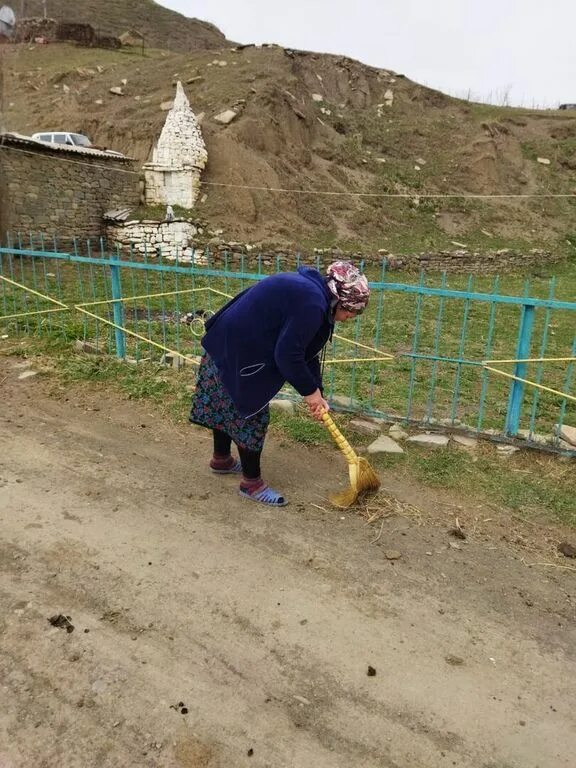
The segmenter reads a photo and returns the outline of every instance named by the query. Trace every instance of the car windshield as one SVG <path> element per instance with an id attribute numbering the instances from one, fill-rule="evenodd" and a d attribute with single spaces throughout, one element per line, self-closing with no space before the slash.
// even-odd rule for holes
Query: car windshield
<path id="1" fill-rule="evenodd" d="M 88 147 L 92 146 L 91 141 L 85 136 L 78 134 L 70 134 L 74 144 L 78 146 Z"/>

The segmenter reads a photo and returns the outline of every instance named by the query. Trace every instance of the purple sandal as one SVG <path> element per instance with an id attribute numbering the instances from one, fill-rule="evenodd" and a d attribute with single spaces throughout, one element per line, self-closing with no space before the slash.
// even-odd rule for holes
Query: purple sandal
<path id="1" fill-rule="evenodd" d="M 242 497 L 255 502 L 275 507 L 285 507 L 288 503 L 283 496 L 267 486 L 263 486 L 258 490 L 250 492 L 250 491 L 241 487 L 239 492 Z"/>

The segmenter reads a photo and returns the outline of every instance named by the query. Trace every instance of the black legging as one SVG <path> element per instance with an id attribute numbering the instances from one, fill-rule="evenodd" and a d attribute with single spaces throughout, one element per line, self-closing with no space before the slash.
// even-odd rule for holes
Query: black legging
<path id="1" fill-rule="evenodd" d="M 261 469 L 260 465 L 261 455 L 261 451 L 252 451 L 238 447 L 239 454 L 244 477 L 248 479 L 259 479 L 261 475 Z M 216 456 L 223 457 L 230 455 L 232 440 L 228 434 L 219 430 L 213 429 L 214 453 Z"/>

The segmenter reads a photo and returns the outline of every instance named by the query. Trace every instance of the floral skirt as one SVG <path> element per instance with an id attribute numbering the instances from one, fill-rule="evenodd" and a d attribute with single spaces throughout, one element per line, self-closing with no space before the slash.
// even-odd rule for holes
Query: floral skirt
<path id="1" fill-rule="evenodd" d="M 249 418 L 245 418 L 240 415 L 220 379 L 216 366 L 209 355 L 205 353 L 200 364 L 195 393 L 193 397 L 189 421 L 195 424 L 211 429 L 219 430 L 229 435 L 237 446 L 247 450 L 260 452 L 263 448 L 265 438 L 270 419 L 270 415 L 268 406 Z"/>

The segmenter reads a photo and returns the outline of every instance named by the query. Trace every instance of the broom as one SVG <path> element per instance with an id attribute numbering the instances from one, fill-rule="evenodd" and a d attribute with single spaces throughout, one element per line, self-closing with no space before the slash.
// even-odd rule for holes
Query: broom
<path id="1" fill-rule="evenodd" d="M 377 491 L 380 486 L 380 481 L 367 459 L 358 456 L 334 422 L 328 412 L 323 412 L 322 419 L 329 432 L 346 459 L 349 468 L 350 488 L 330 496 L 330 502 L 340 508 L 348 508 L 356 502 L 361 494 L 372 491 Z"/>

